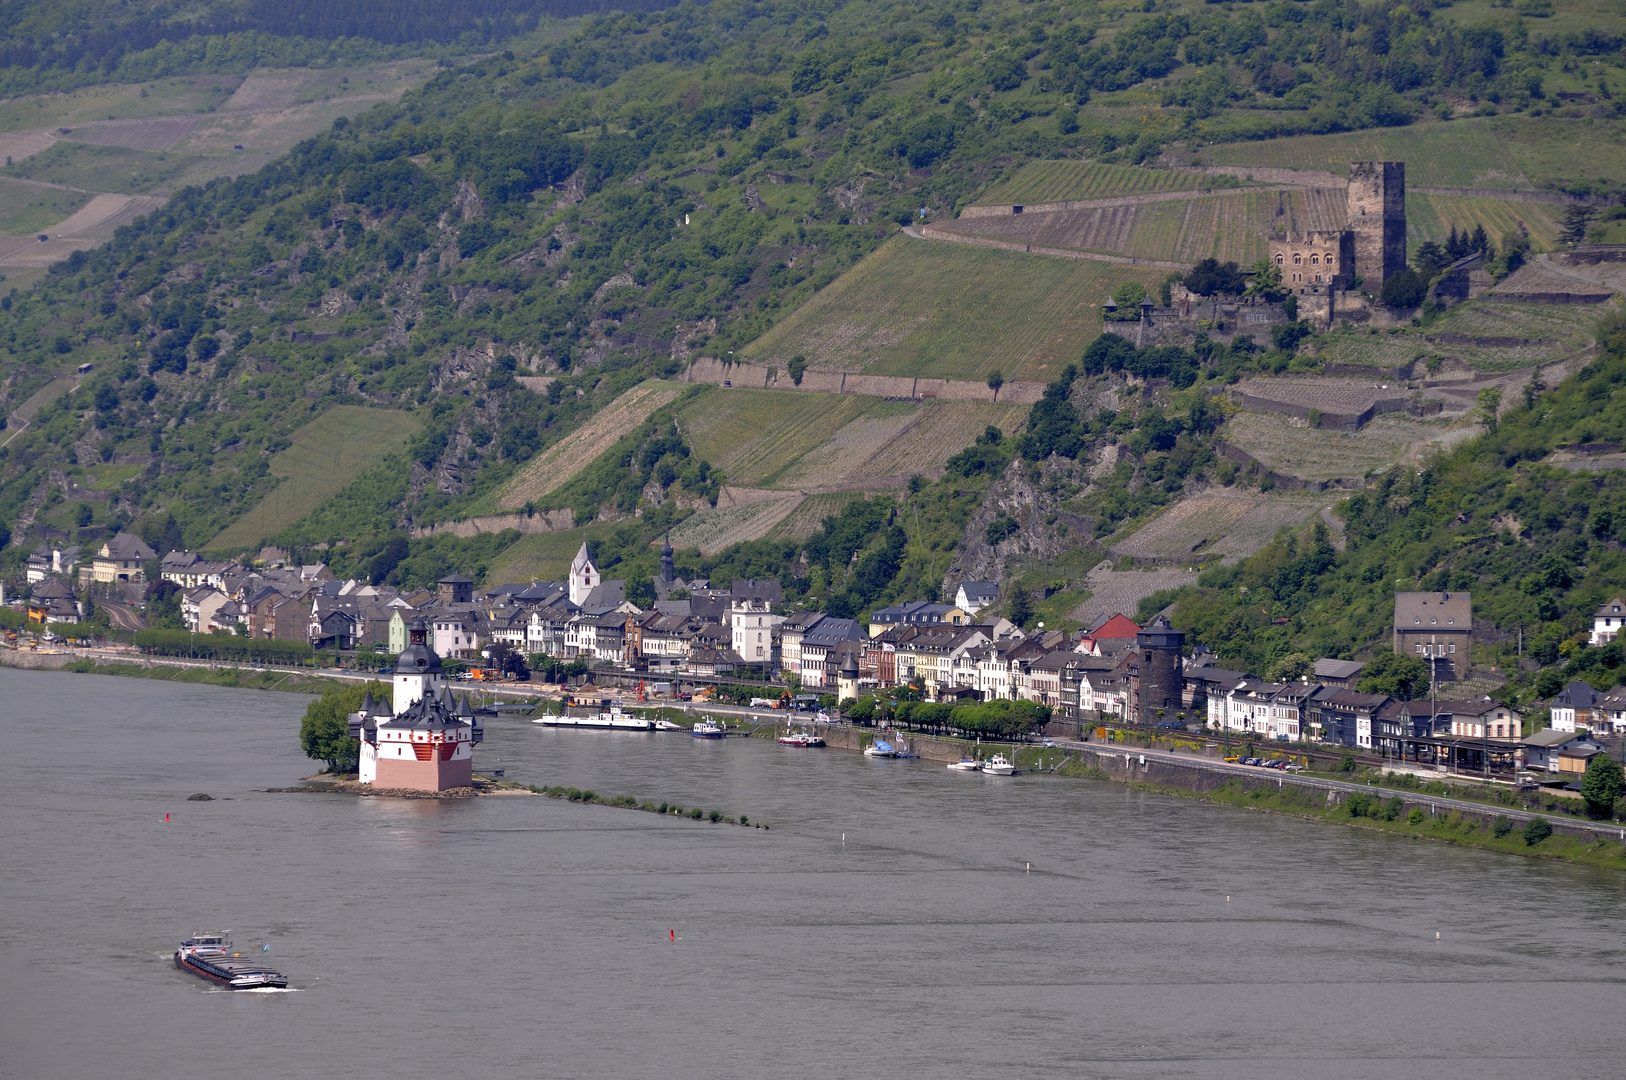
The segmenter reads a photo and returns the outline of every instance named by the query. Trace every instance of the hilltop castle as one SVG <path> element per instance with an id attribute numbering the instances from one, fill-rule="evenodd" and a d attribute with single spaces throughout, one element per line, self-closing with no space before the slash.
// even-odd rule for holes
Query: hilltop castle
<path id="1" fill-rule="evenodd" d="M 1270 235 L 1268 242 L 1269 257 L 1281 271 L 1283 287 L 1297 295 L 1349 289 L 1357 276 L 1366 290 L 1376 295 L 1387 278 L 1406 268 L 1406 228 L 1404 162 L 1359 162 L 1351 163 L 1347 193 L 1347 226 L 1341 230 L 1294 232 Z"/>

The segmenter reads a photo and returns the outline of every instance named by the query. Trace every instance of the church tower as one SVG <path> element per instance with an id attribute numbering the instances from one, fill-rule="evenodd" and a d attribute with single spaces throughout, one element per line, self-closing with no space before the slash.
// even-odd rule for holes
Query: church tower
<path id="1" fill-rule="evenodd" d="M 674 551 L 669 541 L 669 533 L 663 540 L 663 544 L 660 555 L 660 579 L 669 586 L 675 579 Z"/>
<path id="2" fill-rule="evenodd" d="M 1365 290 L 1376 295 L 1387 278 L 1405 269 L 1407 252 L 1404 162 L 1353 162 L 1350 166 L 1347 200 L 1349 229 L 1354 239 L 1354 273 L 1362 277 Z"/>
<path id="3" fill-rule="evenodd" d="M 579 607 L 600 583 L 600 573 L 590 559 L 586 543 L 584 541 L 572 564 L 569 575 L 569 600 Z"/>

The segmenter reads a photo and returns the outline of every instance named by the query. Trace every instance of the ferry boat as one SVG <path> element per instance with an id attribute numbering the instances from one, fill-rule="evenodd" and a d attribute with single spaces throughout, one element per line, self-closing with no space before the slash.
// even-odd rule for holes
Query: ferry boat
<path id="1" fill-rule="evenodd" d="M 287 988 L 287 978 L 280 973 L 232 951 L 230 942 L 221 934 L 200 934 L 184 939 L 174 955 L 174 962 L 178 968 L 233 990 Z"/>
<path id="2" fill-rule="evenodd" d="M 1013 763 L 1002 754 L 996 754 L 982 766 L 982 771 L 989 774 L 1005 776 L 1014 775 L 1017 771 Z"/>
<path id="3" fill-rule="evenodd" d="M 657 724 L 645 717 L 623 712 L 618 705 L 607 710 L 587 713 L 583 716 L 561 715 L 545 715 L 534 718 L 533 723 L 547 726 L 646 731 L 655 730 Z"/>
<path id="4" fill-rule="evenodd" d="M 897 758 L 898 750 L 885 740 L 877 739 L 874 743 L 864 749 L 865 756 L 877 758 Z"/>
<path id="5" fill-rule="evenodd" d="M 969 772 L 974 771 L 980 771 L 983 767 L 981 762 L 973 758 L 966 757 L 957 762 L 951 763 L 946 766 L 948 770 Z"/>
<path id="6" fill-rule="evenodd" d="M 822 737 L 814 733 L 806 731 L 791 732 L 787 730 L 784 734 L 780 735 L 777 741 L 782 744 L 799 747 L 822 747 L 826 744 Z"/>
<path id="7" fill-rule="evenodd" d="M 695 724 L 691 731 L 691 737 L 705 739 L 723 739 L 726 733 L 725 728 L 714 719 L 708 717 Z"/>

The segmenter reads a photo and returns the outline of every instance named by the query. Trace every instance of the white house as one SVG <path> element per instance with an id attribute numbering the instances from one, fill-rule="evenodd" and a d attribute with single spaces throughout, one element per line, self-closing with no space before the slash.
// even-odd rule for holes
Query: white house
<path id="1" fill-rule="evenodd" d="M 1590 684 L 1574 680 L 1556 695 L 1550 704 L 1550 725 L 1553 730 L 1570 733 L 1576 732 L 1579 727 L 1590 727 L 1593 721 L 1594 711 L 1599 702 L 1599 695 Z"/>
<path id="2" fill-rule="evenodd" d="M 974 582 L 969 581 L 961 583 L 957 591 L 954 605 L 969 615 L 974 615 L 983 608 L 997 603 L 999 598 L 999 589 L 997 583 L 989 582 Z"/>
<path id="3" fill-rule="evenodd" d="M 1606 603 L 1595 612 L 1589 642 L 1594 647 L 1603 645 L 1612 641 L 1626 623 L 1626 601 L 1617 596 Z"/>
<path id="4" fill-rule="evenodd" d="M 432 649 L 438 655 L 444 657 L 469 658 L 479 655 L 480 643 L 475 618 L 472 613 L 458 612 L 432 611 L 427 613 L 432 620 Z"/>
<path id="5" fill-rule="evenodd" d="M 732 599 L 730 610 L 731 632 L 731 648 L 749 666 L 771 666 L 776 659 L 774 645 L 777 629 L 785 620 L 785 616 L 772 614 L 769 600 L 756 597 L 737 598 Z"/>

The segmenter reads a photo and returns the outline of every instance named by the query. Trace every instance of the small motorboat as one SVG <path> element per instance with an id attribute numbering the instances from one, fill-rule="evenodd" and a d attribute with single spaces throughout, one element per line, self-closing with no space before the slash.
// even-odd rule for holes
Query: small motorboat
<path id="1" fill-rule="evenodd" d="M 898 750 L 885 740 L 877 739 L 874 743 L 863 750 L 865 756 L 876 758 L 897 758 Z"/>
<path id="2" fill-rule="evenodd" d="M 805 730 L 795 732 L 787 731 L 778 737 L 778 742 L 785 745 L 805 748 L 812 747 L 821 747 L 825 745 L 825 741 L 821 736 Z"/>
<path id="3" fill-rule="evenodd" d="M 703 739 L 721 739 L 725 737 L 726 729 L 714 719 L 709 717 L 695 724 L 691 730 L 692 737 Z"/>
<path id="4" fill-rule="evenodd" d="M 1014 775 L 1017 771 L 1013 763 L 1002 754 L 996 754 L 982 765 L 982 771 L 989 774 L 1005 776 Z"/>
<path id="5" fill-rule="evenodd" d="M 972 772 L 981 770 L 983 766 L 981 762 L 974 758 L 966 757 L 957 762 L 950 763 L 946 766 L 949 770 L 956 771 Z"/>
<path id="6" fill-rule="evenodd" d="M 654 729 L 658 731 L 681 731 L 688 730 L 681 725 L 665 719 L 659 719 L 654 722 Z"/>

